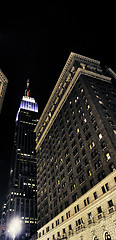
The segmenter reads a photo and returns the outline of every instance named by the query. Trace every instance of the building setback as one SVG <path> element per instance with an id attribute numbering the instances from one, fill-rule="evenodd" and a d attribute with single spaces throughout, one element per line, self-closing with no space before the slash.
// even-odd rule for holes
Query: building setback
<path id="1" fill-rule="evenodd" d="M 71 53 L 58 80 L 54 89 L 43 112 L 35 129 L 36 133 L 37 168 L 37 202 L 38 224 L 38 230 L 46 224 L 89 191 L 92 188 L 112 172 L 116 166 L 116 156 L 115 152 L 116 148 L 116 114 L 115 110 L 116 106 L 115 73 L 109 68 L 101 69 L 100 62 L 74 53 Z"/>
<path id="2" fill-rule="evenodd" d="M 36 172 L 36 164 L 35 141 L 35 136 L 34 129 L 37 123 L 38 119 L 38 106 L 34 98 L 30 97 L 29 82 L 27 80 L 27 88 L 25 91 L 25 96 L 22 98 L 19 110 L 18 110 L 16 118 L 16 125 L 13 150 L 12 163 L 10 174 L 9 192 L 7 198 L 7 205 L 6 203 L 7 210 L 6 214 L 7 222 L 6 234 L 6 238 L 9 239 L 8 229 L 8 225 L 13 217 L 19 216 L 23 227 L 20 239 L 29 239 L 30 235 L 34 234 L 36 231 L 37 221 L 36 198 L 37 191 Z"/>

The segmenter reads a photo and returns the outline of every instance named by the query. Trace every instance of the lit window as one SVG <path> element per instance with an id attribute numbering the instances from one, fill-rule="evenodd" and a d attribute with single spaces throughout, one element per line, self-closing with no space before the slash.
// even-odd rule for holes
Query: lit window
<path id="1" fill-rule="evenodd" d="M 78 96 L 75 100 L 75 104 L 79 98 Z"/>
<path id="2" fill-rule="evenodd" d="M 103 102 L 101 101 L 98 102 L 101 104 L 103 104 Z"/>
<path id="3" fill-rule="evenodd" d="M 116 134 L 116 130 L 115 129 L 113 130 L 114 134 Z"/>
<path id="4" fill-rule="evenodd" d="M 78 134 L 80 130 L 79 131 L 79 127 L 77 130 L 77 134 Z"/>
<path id="5" fill-rule="evenodd" d="M 104 155 L 106 156 L 106 160 L 109 161 L 111 158 L 110 153 L 108 152 Z"/>
<path id="6" fill-rule="evenodd" d="M 102 138 L 102 134 L 100 133 L 98 136 L 100 141 Z"/>
<path id="7" fill-rule="evenodd" d="M 96 96 L 97 98 L 101 98 L 97 95 Z"/>
<path id="8" fill-rule="evenodd" d="M 85 124 L 87 121 L 85 117 L 84 120 Z"/>
<path id="9" fill-rule="evenodd" d="M 89 143 L 89 148 L 90 150 L 93 149 L 94 145 L 95 147 L 95 144 L 93 140 L 90 145 Z"/>
<path id="10" fill-rule="evenodd" d="M 90 109 L 90 105 L 87 105 L 87 109 Z"/>
<path id="11" fill-rule="evenodd" d="M 83 93 L 83 89 L 81 89 L 81 93 Z"/>
<path id="12" fill-rule="evenodd" d="M 89 177 L 93 174 L 91 173 L 90 168 L 87 172 Z"/>

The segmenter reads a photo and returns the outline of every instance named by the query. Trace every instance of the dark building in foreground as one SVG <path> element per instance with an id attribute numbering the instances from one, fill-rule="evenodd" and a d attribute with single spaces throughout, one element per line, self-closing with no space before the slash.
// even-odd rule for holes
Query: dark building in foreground
<path id="1" fill-rule="evenodd" d="M 37 168 L 37 200 L 38 222 L 38 230 L 87 192 L 111 173 L 115 169 L 116 165 L 116 104 L 115 73 L 108 68 L 102 69 L 100 65 L 100 62 L 74 53 L 71 53 L 43 112 L 35 129 L 36 133 Z M 46 228 L 46 233 L 50 230 Z M 43 229 L 43 239 L 45 232 Z"/>
<path id="2" fill-rule="evenodd" d="M 16 118 L 16 126 L 15 133 L 13 150 L 12 165 L 10 172 L 10 180 L 9 193 L 7 197 L 7 205 L 6 203 L 7 211 L 7 222 L 6 235 L 8 240 L 9 238 L 8 229 L 8 225 L 13 217 L 19 217 L 22 223 L 23 229 L 19 239 L 24 239 L 29 238 L 32 234 L 36 232 L 37 221 L 36 200 L 37 191 L 36 172 L 36 164 L 35 141 L 35 135 L 34 130 L 38 120 L 38 106 L 34 98 L 30 97 L 29 82 L 27 80 L 27 88 L 25 91 L 25 96 L 23 96 Z"/>

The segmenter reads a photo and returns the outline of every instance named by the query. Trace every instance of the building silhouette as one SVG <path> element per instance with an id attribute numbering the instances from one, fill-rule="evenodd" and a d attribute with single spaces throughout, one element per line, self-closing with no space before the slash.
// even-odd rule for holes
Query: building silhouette
<path id="1" fill-rule="evenodd" d="M 10 239 L 8 232 L 8 226 L 12 218 L 19 217 L 23 227 L 22 232 L 19 239 L 29 239 L 30 235 L 34 234 L 36 231 L 37 222 L 36 197 L 37 192 L 36 171 L 36 164 L 35 141 L 35 136 L 34 129 L 37 123 L 38 119 L 38 106 L 34 98 L 30 97 L 29 80 L 27 82 L 27 87 L 25 91 L 25 96 L 23 96 L 21 102 L 20 107 L 17 113 L 16 120 L 16 125 L 15 132 L 13 149 L 12 164 L 10 172 L 9 191 L 7 196 L 6 209 L 7 207 L 6 216 L 7 221 L 6 224 L 6 239 Z"/>
<path id="2" fill-rule="evenodd" d="M 0 68 L 0 112 L 1 114 L 2 104 L 3 106 L 3 101 L 5 96 L 6 90 L 8 84 L 8 80 Z"/>
<path id="3" fill-rule="evenodd" d="M 75 205 L 75 214 L 79 211 L 81 206 L 78 202 L 81 198 L 86 209 L 91 201 L 88 195 L 95 187 L 95 191 L 91 193 L 95 201 L 99 194 L 97 193 L 96 186 L 101 189 L 102 193 L 101 195 L 109 191 L 109 185 L 106 180 L 110 175 L 113 176 L 109 181 L 113 181 L 113 186 L 115 186 L 115 178 L 114 174 L 116 166 L 116 114 L 115 110 L 116 106 L 116 75 L 111 69 L 106 67 L 102 68 L 99 61 L 79 55 L 80 54 L 71 53 L 56 84 L 52 93 L 35 129 L 36 133 L 37 168 L 37 201 L 38 223 L 38 239 L 46 239 L 50 240 L 54 239 L 61 238 L 63 231 L 62 227 L 65 220 L 69 219 L 70 223 L 66 227 L 68 232 L 72 230 L 71 222 L 70 218 L 72 209 L 74 215 L 74 203 Z M 80 217 L 79 222 L 75 223 L 77 226 L 83 223 Z M 91 221 L 91 212 L 90 210 L 89 218 Z M 104 181 L 105 181 L 104 185 L 99 185 Z M 113 205 L 113 200 L 109 204 Z M 100 215 L 101 208 L 98 209 Z M 63 212 L 66 217 L 63 217 Z M 71 208 L 69 212 L 67 210 Z"/>

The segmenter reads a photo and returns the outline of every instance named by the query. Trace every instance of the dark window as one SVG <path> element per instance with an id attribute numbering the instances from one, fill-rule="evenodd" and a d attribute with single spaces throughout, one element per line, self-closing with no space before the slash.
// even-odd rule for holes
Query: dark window
<path id="1" fill-rule="evenodd" d="M 90 136 L 91 138 L 91 133 L 89 132 L 86 136 L 86 140 L 89 140 Z"/>
<path id="2" fill-rule="evenodd" d="M 74 207 L 75 212 L 76 214 L 79 210 L 79 205 L 78 205 Z"/>
<path id="3" fill-rule="evenodd" d="M 94 180 L 92 178 L 90 181 L 90 185 L 92 188 L 95 184 L 94 185 Z"/>
<path id="4" fill-rule="evenodd" d="M 112 172 L 116 169 L 114 163 L 111 163 L 109 166 L 111 172 Z"/>
<path id="5" fill-rule="evenodd" d="M 89 163 L 87 158 L 84 159 L 85 165 L 86 167 L 88 164 Z"/>
<path id="6" fill-rule="evenodd" d="M 69 182 L 71 182 L 75 179 L 74 178 L 72 173 L 69 177 Z"/>
<path id="7" fill-rule="evenodd" d="M 72 144 L 72 149 L 76 144 L 75 139 Z"/>
<path id="8" fill-rule="evenodd" d="M 95 164 L 94 166 L 96 171 L 102 166 L 101 160 L 98 160 Z"/>
<path id="9" fill-rule="evenodd" d="M 78 155 L 75 160 L 75 165 L 77 165 L 80 161 L 80 159 Z"/>
<path id="10" fill-rule="evenodd" d="M 79 182 L 80 184 L 85 181 L 85 178 L 83 174 L 79 179 Z"/>
<path id="11" fill-rule="evenodd" d="M 92 213 L 90 213 L 92 212 L 88 213 L 88 218 L 91 219 L 92 219 Z"/>
<path id="12" fill-rule="evenodd" d="M 93 194 L 94 196 L 95 201 L 98 197 L 97 198 L 97 193 L 95 191 Z"/>
<path id="13" fill-rule="evenodd" d="M 97 208 L 98 214 L 102 213 L 102 209 L 101 206 Z"/>
<path id="14" fill-rule="evenodd" d="M 72 170 L 72 166 L 70 165 L 67 170 L 68 172 L 68 173 Z"/>
<path id="15" fill-rule="evenodd" d="M 95 124 L 94 127 L 95 131 L 99 130 L 99 128 L 97 124 Z"/>
<path id="16" fill-rule="evenodd" d="M 73 202 L 77 200 L 78 196 L 76 192 L 72 197 L 72 200 Z"/>
<path id="17" fill-rule="evenodd" d="M 86 193 L 87 191 L 87 187 L 85 186 L 84 185 L 81 189 L 82 195 Z"/>
<path id="18" fill-rule="evenodd" d="M 73 152 L 74 157 L 78 151 L 76 147 Z"/>
<path id="19" fill-rule="evenodd" d="M 65 208 L 67 208 L 69 206 L 69 202 L 67 200 L 65 203 Z"/>
<path id="20" fill-rule="evenodd" d="M 107 182 L 105 185 L 107 191 L 109 191 L 109 186 Z"/>
<path id="21" fill-rule="evenodd" d="M 49 232 L 49 225 L 46 229 L 46 232 Z"/>
<path id="22" fill-rule="evenodd" d="M 101 187 L 102 189 L 103 194 L 107 193 L 106 192 L 105 187 L 103 186 Z"/>
<path id="23" fill-rule="evenodd" d="M 106 145 L 104 141 L 101 143 L 102 150 L 103 149 L 107 148 L 106 147 Z"/>
<path id="24" fill-rule="evenodd" d="M 81 218 L 82 219 L 78 219 L 76 222 L 76 226 L 78 226 L 82 224 L 83 224 L 83 219 Z"/>
<path id="25" fill-rule="evenodd" d="M 72 227 L 70 223 L 69 228 L 69 230 L 72 230 Z"/>
<path id="26" fill-rule="evenodd" d="M 66 217 L 67 219 L 70 218 L 70 211 L 66 213 Z"/>
<path id="27" fill-rule="evenodd" d="M 104 170 L 98 174 L 98 180 L 100 181 L 104 178 L 105 178 L 106 175 Z"/>
<path id="28" fill-rule="evenodd" d="M 87 124 L 86 127 L 83 129 L 84 133 L 89 129 L 89 126 Z"/>
<path id="29" fill-rule="evenodd" d="M 114 177 L 114 181 L 116 182 L 116 177 Z"/>
<path id="30" fill-rule="evenodd" d="M 108 203 L 109 208 L 113 206 L 113 201 L 111 200 L 109 200 Z"/>
<path id="31" fill-rule="evenodd" d="M 82 173 L 82 166 L 80 165 L 77 169 L 77 173 L 78 175 L 81 171 Z"/>
<path id="32" fill-rule="evenodd" d="M 66 159 L 66 163 L 67 165 L 70 161 L 70 157 Z"/>
<path id="33" fill-rule="evenodd" d="M 59 220 L 60 219 L 56 220 L 56 226 L 60 225 L 59 224 Z"/>
<path id="34" fill-rule="evenodd" d="M 98 152 L 96 148 L 91 154 L 92 159 L 94 159 L 98 154 Z"/>
<path id="35" fill-rule="evenodd" d="M 82 154 L 84 157 L 86 154 L 86 153 L 85 149 L 83 149 Z"/>

